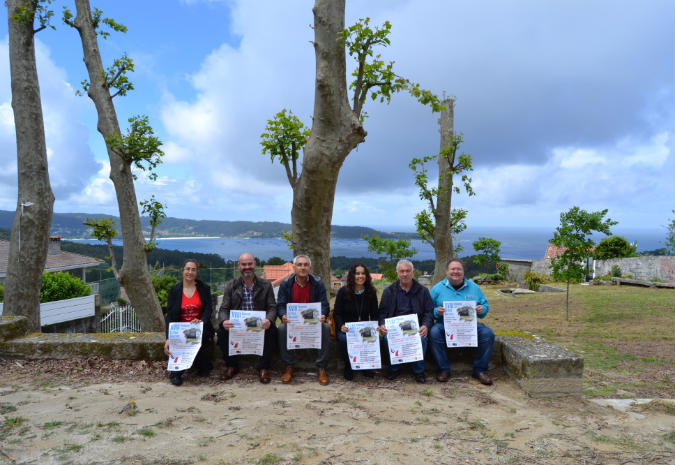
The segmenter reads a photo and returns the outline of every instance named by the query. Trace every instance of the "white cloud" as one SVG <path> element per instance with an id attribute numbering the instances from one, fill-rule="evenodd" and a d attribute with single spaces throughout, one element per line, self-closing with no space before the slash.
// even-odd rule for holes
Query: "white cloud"
<path id="1" fill-rule="evenodd" d="M 36 40 L 36 57 L 40 87 L 51 186 L 58 203 L 68 202 L 72 196 L 79 196 L 87 183 L 89 178 L 95 174 L 98 168 L 88 144 L 88 132 L 82 122 L 88 115 L 85 101 L 74 94 L 72 86 L 68 83 L 65 71 L 54 63 L 50 56 L 49 47 Z M 0 44 L 0 75 L 5 76 L 0 82 L 0 145 L 0 163 L 4 168 L 0 180 L 0 208 L 13 209 L 16 203 L 16 147 L 10 87 L 7 37 Z"/>

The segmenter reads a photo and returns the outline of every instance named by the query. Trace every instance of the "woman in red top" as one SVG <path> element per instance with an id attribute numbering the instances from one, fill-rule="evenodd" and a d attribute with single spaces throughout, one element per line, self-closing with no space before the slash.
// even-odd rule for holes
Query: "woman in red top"
<path id="1" fill-rule="evenodd" d="M 166 340 L 164 348 L 165 354 L 170 357 L 169 351 L 168 328 L 170 322 L 183 322 L 196 323 L 203 322 L 202 345 L 193 363 L 198 371 L 198 376 L 208 377 L 213 365 L 206 354 L 205 342 L 213 339 L 214 331 L 211 321 L 212 307 L 210 287 L 196 278 L 200 267 L 195 259 L 187 259 L 181 270 L 183 279 L 174 285 L 169 293 L 167 303 Z M 181 385 L 183 371 L 172 371 L 170 377 L 171 383 L 177 386 Z"/>

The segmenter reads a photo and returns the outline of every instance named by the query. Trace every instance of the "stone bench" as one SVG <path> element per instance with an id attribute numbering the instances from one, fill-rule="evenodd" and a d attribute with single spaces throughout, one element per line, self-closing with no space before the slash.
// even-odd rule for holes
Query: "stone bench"
<path id="1" fill-rule="evenodd" d="M 95 355 L 110 359 L 153 360 L 166 360 L 163 350 L 165 339 L 164 333 L 27 333 L 28 323 L 25 317 L 1 317 L 0 322 L 0 356 L 11 358 L 36 359 L 64 359 L 77 356 L 85 357 Z M 503 367 L 507 374 L 515 380 L 528 395 L 535 397 L 580 396 L 582 391 L 583 358 L 557 345 L 545 343 L 540 340 L 509 336 L 497 336 L 491 360 L 491 368 Z M 475 348 L 455 348 L 447 351 L 453 375 L 471 373 Z M 302 350 L 296 352 L 297 370 L 313 371 L 317 350 Z M 331 340 L 329 371 L 336 375 L 336 371 L 343 368 L 336 341 Z M 208 343 L 207 349 L 212 360 L 222 364 L 222 354 L 216 344 Z M 257 356 L 242 356 L 239 363 L 243 369 L 257 364 Z M 426 367 L 429 373 L 435 372 L 436 366 L 430 350 L 427 350 Z M 276 350 L 272 358 L 272 368 L 280 371 L 283 365 Z"/>

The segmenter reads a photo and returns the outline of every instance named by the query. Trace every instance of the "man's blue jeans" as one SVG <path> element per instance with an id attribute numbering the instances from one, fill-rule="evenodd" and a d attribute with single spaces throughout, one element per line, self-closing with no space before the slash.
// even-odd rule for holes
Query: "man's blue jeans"
<path id="1" fill-rule="evenodd" d="M 488 327 L 481 323 L 477 323 L 477 331 L 478 345 L 473 365 L 473 373 L 478 374 L 486 372 L 489 366 L 495 339 L 494 332 Z M 450 365 L 447 356 L 447 348 L 445 336 L 444 326 L 442 322 L 437 322 L 432 327 L 430 331 L 431 349 L 433 355 L 441 372 L 450 372 Z"/>
<path id="2" fill-rule="evenodd" d="M 388 343 L 386 334 L 382 339 L 382 343 L 381 347 L 383 351 L 387 353 L 389 364 L 389 373 L 396 373 L 400 371 L 402 364 L 391 364 L 391 360 Z M 415 362 L 410 363 L 412 370 L 415 375 L 424 374 L 424 357 L 422 360 Z M 428 338 L 423 336 L 421 340 L 423 352 L 423 358 L 426 354 Z"/>

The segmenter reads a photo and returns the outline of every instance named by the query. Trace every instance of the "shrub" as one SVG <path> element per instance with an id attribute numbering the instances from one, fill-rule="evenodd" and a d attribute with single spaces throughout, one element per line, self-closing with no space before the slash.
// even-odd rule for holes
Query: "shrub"
<path id="1" fill-rule="evenodd" d="M 509 269 L 508 264 L 504 263 L 498 263 L 496 267 L 497 269 L 497 273 L 501 278 L 501 280 L 506 280 L 508 276 Z"/>
<path id="2" fill-rule="evenodd" d="M 533 272 L 529 271 L 529 272 L 524 273 L 524 279 L 527 285 L 528 289 L 534 291 L 538 291 L 541 284 L 547 281 L 548 277 L 540 273 Z"/>
<path id="3" fill-rule="evenodd" d="M 4 287 L 1 283 L 0 285 L 0 302 L 3 302 L 4 300 Z"/>
<path id="4" fill-rule="evenodd" d="M 157 294 L 160 304 L 164 308 L 166 308 L 168 303 L 168 294 L 170 290 L 177 281 L 177 277 L 169 275 L 165 275 L 160 277 L 154 276 L 156 275 L 151 275 L 152 282 L 155 290 Z"/>
<path id="5" fill-rule="evenodd" d="M 630 244 L 623 236 L 611 236 L 600 241 L 600 243 L 594 248 L 593 257 L 597 260 L 601 260 L 617 258 L 622 258 L 636 256 L 636 252 L 637 244 Z"/>
<path id="6" fill-rule="evenodd" d="M 90 295 L 91 289 L 78 278 L 70 274 L 61 272 L 53 273 L 43 272 L 42 285 L 40 293 L 40 301 L 41 303 L 68 299 Z"/>
<path id="7" fill-rule="evenodd" d="M 611 271 L 610 273 L 612 277 L 621 277 L 622 273 L 620 268 L 618 265 L 614 265 L 611 267 Z"/>

